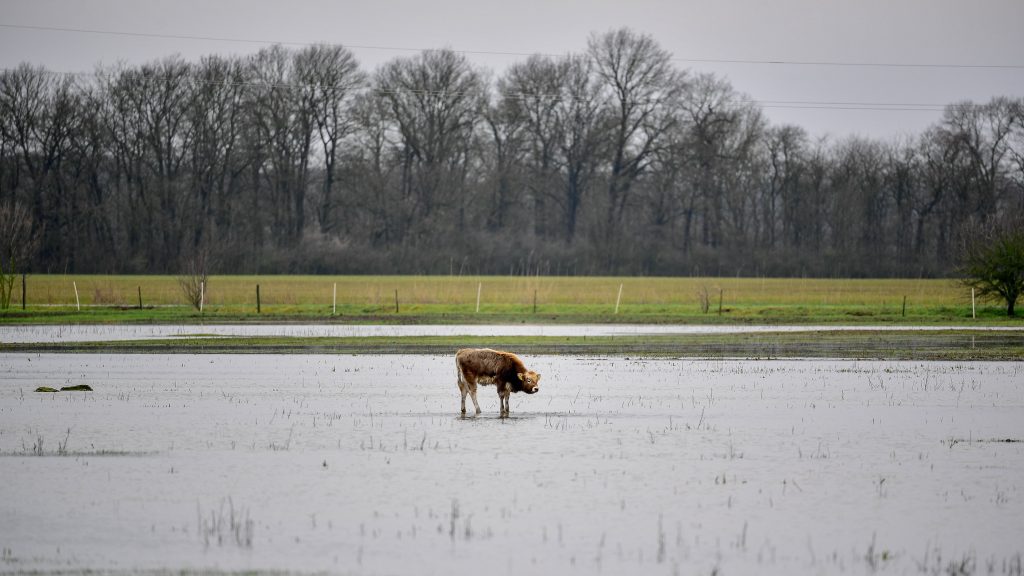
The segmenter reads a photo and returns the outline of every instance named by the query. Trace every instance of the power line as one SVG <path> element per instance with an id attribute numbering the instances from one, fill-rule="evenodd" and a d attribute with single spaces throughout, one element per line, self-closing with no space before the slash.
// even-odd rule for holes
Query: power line
<path id="1" fill-rule="evenodd" d="M 710 59 L 672 58 L 676 61 L 696 63 L 713 63 L 736 64 L 767 65 L 820 66 L 851 67 L 902 68 L 965 69 L 998 69 L 1017 70 L 1024 69 L 1024 65 L 1002 64 L 967 64 L 945 63 L 924 63 L 862 62 L 824 61 L 802 60 L 758 60 L 736 59 Z"/>
<path id="2" fill-rule="evenodd" d="M 341 44 L 304 42 L 176 34 L 147 33 L 79 28 L 0 23 L 0 27 L 14 29 L 106 35 L 133 37 L 225 42 L 253 44 L 276 44 L 294 46 L 309 46 L 318 44 L 337 45 L 352 49 L 410 52 L 424 52 L 432 49 L 375 45 Z M 673 57 L 672 60 L 677 62 L 787 66 L 905 68 L 1024 70 L 1024 64 L 979 64 L 911 62 L 907 63 L 862 61 L 858 62 L 802 60 L 761 59 L 718 59 Z M 538 54 L 549 56 L 554 54 L 499 51 L 473 50 L 452 50 L 456 53 L 478 55 L 518 56 L 524 57 Z"/>
<path id="3" fill-rule="evenodd" d="M 742 102 L 755 104 L 768 108 L 826 109 L 855 110 L 861 109 L 865 110 L 918 111 L 942 111 L 950 104 L 912 103 L 875 102 L 829 101 L 775 101 L 750 99 Z M 980 104 L 962 102 L 957 105 L 967 104 L 971 106 L 976 106 Z"/>

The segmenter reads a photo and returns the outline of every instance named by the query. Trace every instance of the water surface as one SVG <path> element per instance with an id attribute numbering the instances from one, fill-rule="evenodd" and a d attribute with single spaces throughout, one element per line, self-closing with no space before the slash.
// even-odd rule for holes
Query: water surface
<path id="1" fill-rule="evenodd" d="M 949 566 L 1020 568 L 1024 542 L 1024 369 L 1020 363 L 651 360 L 532 356 L 523 359 L 542 376 L 539 394 L 512 396 L 512 419 L 499 419 L 493 386 L 480 389 L 481 417 L 461 418 L 452 356 L 0 354 L 0 539 L 5 549 L 0 571 L 275 570 L 342 573 L 528 574 L 665 573 L 783 574 L 956 573 Z M 94 393 L 34 394 L 34 387 L 90 384 Z"/>

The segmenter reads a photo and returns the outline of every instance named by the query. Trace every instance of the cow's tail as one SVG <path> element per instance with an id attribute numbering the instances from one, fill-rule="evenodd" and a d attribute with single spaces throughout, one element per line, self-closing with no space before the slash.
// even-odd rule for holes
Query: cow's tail
<path id="1" fill-rule="evenodd" d="M 457 383 L 461 389 L 466 383 L 465 377 L 463 372 L 461 363 L 457 355 L 455 360 L 456 364 L 456 369 Z"/>

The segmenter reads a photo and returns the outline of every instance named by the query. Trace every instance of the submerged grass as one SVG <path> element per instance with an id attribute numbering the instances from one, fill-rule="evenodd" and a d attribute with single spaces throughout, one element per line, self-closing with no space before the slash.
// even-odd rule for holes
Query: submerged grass
<path id="1" fill-rule="evenodd" d="M 462 347 L 487 347 L 509 349 L 524 354 L 560 354 L 719 358 L 790 358 L 794 357 L 923 360 L 1024 360 L 1024 333 L 1018 330 L 967 331 L 954 329 L 937 331 L 832 331 L 729 334 L 643 335 L 589 337 L 521 336 L 311 337 L 227 337 L 98 342 L 23 344 L 4 345 L 3 350 L 25 352 L 193 353 L 312 353 L 335 354 L 449 354 Z"/>
<path id="2" fill-rule="evenodd" d="M 512 276 L 211 276 L 202 314 L 187 304 L 174 276 L 33 275 L 28 278 L 26 310 L 21 310 L 21 284 L 15 285 L 11 309 L 0 313 L 0 323 L 187 323 L 214 322 L 299 322 L 479 324 L 506 323 L 784 323 L 1019 324 L 994 303 L 978 303 L 978 319 L 972 319 L 970 291 L 951 279 L 784 279 L 762 278 L 655 278 Z M 260 285 L 260 309 L 257 313 L 256 286 Z M 81 310 L 76 306 L 74 287 L 77 286 Z M 620 284 L 623 292 L 615 313 Z"/>

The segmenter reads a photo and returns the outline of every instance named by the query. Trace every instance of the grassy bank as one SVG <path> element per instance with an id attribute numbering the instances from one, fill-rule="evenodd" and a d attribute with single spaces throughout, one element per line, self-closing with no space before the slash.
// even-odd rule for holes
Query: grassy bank
<path id="1" fill-rule="evenodd" d="M 995 303 L 979 303 L 977 320 L 971 318 L 970 291 L 952 280 L 874 279 L 653 278 L 577 277 L 335 276 L 214 276 L 209 279 L 203 313 L 189 306 L 175 276 L 33 275 L 27 278 L 26 307 L 23 311 L 20 283 L 16 283 L 11 309 L 0 313 L 2 323 L 183 323 L 220 322 L 469 323 L 585 323 L 608 322 L 651 323 L 897 323 L 910 324 L 1013 323 Z M 257 311 L 257 284 L 260 296 Z"/>
<path id="2" fill-rule="evenodd" d="M 987 331 L 945 330 L 941 331 L 829 331 L 798 333 L 786 332 L 743 334 L 668 335 L 596 337 L 483 337 L 461 336 L 411 337 L 356 337 L 334 338 L 304 337 L 263 337 L 187 338 L 135 341 L 2 345 L 0 350 L 12 352 L 151 353 L 272 353 L 371 354 L 452 354 L 460 347 L 491 347 L 509 349 L 524 354 L 629 355 L 649 357 L 742 358 L 768 358 L 817 357 L 863 359 L 934 360 L 1019 360 L 1024 357 L 1024 334 L 1020 331 Z"/>

